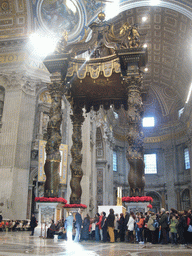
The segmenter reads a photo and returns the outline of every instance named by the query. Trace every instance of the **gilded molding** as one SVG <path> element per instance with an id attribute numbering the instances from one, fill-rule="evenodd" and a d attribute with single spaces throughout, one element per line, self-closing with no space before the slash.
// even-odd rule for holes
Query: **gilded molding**
<path id="1" fill-rule="evenodd" d="M 118 73 L 122 72 L 121 71 L 120 68 L 120 64 L 118 59 L 116 57 L 115 59 L 108 61 L 104 62 L 90 63 L 92 62 L 84 63 L 85 59 L 81 62 L 74 62 L 76 61 L 70 63 L 67 74 L 68 77 L 72 77 L 75 73 L 76 74 L 79 79 L 83 79 L 87 77 L 85 76 L 89 76 L 93 79 L 97 79 L 101 74 L 105 77 L 109 77 L 111 76 L 113 72 Z"/>
<path id="2" fill-rule="evenodd" d="M 186 135 L 187 133 L 187 131 L 186 130 L 173 134 L 168 134 L 160 136 L 152 137 L 148 137 L 144 138 L 144 143 L 157 143 L 170 140 L 174 137 L 174 138 L 178 138 Z M 114 138 L 117 140 L 121 141 L 125 141 L 127 140 L 125 135 L 118 134 L 114 132 Z"/>

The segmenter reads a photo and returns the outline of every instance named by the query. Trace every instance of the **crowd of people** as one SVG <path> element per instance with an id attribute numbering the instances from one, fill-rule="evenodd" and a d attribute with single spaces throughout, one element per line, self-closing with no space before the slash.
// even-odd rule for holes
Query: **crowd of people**
<path id="1" fill-rule="evenodd" d="M 77 242 L 81 240 L 92 240 L 112 243 L 117 242 L 139 243 L 143 244 L 148 242 L 154 244 L 166 244 L 170 243 L 175 244 L 185 244 L 192 243 L 192 214 L 191 210 L 187 211 L 179 212 L 173 209 L 166 211 L 163 207 L 160 213 L 156 213 L 149 211 L 145 213 L 139 212 L 135 213 L 131 212 L 124 215 L 122 212 L 120 215 L 114 214 L 114 210 L 110 209 L 108 217 L 104 211 L 101 214 L 97 213 L 94 218 L 90 218 L 87 213 L 86 217 L 82 220 L 80 211 L 74 217 L 71 212 L 64 222 L 64 226 L 66 230 L 66 239 L 72 239 Z"/>
<path id="2" fill-rule="evenodd" d="M 25 220 L 1 220 L 0 223 L 0 231 L 29 231 L 31 229 L 30 222 L 31 221 Z"/>
<path id="3" fill-rule="evenodd" d="M 50 226 L 47 230 L 47 238 L 54 238 L 54 235 L 58 235 L 59 239 L 73 240 L 76 242 L 83 240 L 93 240 L 97 242 L 112 242 L 110 243 L 118 242 L 139 243 L 143 244 L 148 242 L 154 244 L 166 244 L 170 243 L 175 244 L 187 244 L 192 243 L 192 212 L 191 210 L 180 212 L 174 209 L 167 211 L 163 208 L 162 208 L 160 213 L 156 213 L 149 211 L 145 213 L 139 212 L 134 213 L 132 212 L 124 214 L 114 214 L 114 210 L 110 209 L 107 217 L 105 211 L 100 214 L 98 212 L 93 219 L 87 214 L 83 220 L 80 208 L 78 212 L 70 212 L 67 218 L 59 221 L 55 224 L 53 220 Z M 12 231 L 20 229 L 21 230 L 31 230 L 31 235 L 34 235 L 34 230 L 37 225 L 36 217 L 33 214 L 30 222 L 4 221 L 1 218 L 0 225 L 0 230 Z"/>

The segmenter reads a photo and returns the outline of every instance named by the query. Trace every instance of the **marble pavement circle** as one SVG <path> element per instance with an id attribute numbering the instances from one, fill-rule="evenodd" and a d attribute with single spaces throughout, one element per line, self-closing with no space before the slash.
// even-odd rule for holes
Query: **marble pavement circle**
<path id="1" fill-rule="evenodd" d="M 68 41 L 71 42 L 75 41 L 75 40 L 80 34 L 85 24 L 85 18 L 86 20 L 84 7 L 81 3 L 81 1 L 69 0 L 41 0 L 38 2 L 37 11 L 37 15 L 39 23 L 42 29 L 47 33 L 49 33 L 53 35 L 61 34 L 61 30 L 66 30 L 68 34 Z"/>

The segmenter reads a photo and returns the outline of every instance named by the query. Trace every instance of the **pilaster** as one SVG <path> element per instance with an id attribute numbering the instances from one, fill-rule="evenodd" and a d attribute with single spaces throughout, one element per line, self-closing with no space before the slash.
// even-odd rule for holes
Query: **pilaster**
<path id="1" fill-rule="evenodd" d="M 0 172 L 1 180 L 0 193 L 1 197 L 0 200 L 3 204 L 2 210 L 5 217 L 12 219 L 26 219 L 27 207 L 28 184 L 32 135 L 34 122 L 35 104 L 36 100 L 35 96 L 35 92 L 37 81 L 33 80 L 21 74 L 13 73 L 1 76 L 5 89 L 5 97 L 2 121 L 2 127 L 0 135 L 0 166 L 1 164 Z"/>

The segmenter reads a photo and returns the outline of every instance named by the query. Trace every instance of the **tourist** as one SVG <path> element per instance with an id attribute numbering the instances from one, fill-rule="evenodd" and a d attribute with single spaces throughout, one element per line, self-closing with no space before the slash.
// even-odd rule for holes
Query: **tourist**
<path id="1" fill-rule="evenodd" d="M 127 212 L 126 211 L 124 223 L 125 235 L 125 242 L 128 242 L 128 236 L 127 223 L 128 223 L 130 214 Z"/>
<path id="2" fill-rule="evenodd" d="M 147 224 L 149 220 L 150 215 L 150 211 L 146 212 L 145 214 L 144 229 L 144 242 L 146 243 L 147 242 L 151 242 L 151 233 L 147 227 Z"/>
<path id="3" fill-rule="evenodd" d="M 187 243 L 190 243 L 191 245 L 192 241 L 192 217 L 191 210 L 189 210 L 187 214 Z"/>
<path id="4" fill-rule="evenodd" d="M 95 238 L 95 230 L 96 224 L 95 223 L 95 219 L 91 219 L 91 239 L 94 240 Z"/>
<path id="5" fill-rule="evenodd" d="M 155 236 L 156 226 L 155 228 L 154 224 L 156 220 L 156 214 L 153 212 L 151 212 L 151 217 L 150 215 L 149 220 L 147 224 L 147 228 L 148 228 L 151 234 L 151 240 L 152 244 L 155 244 L 157 240 Z"/>
<path id="6" fill-rule="evenodd" d="M 129 220 L 127 224 L 128 234 L 128 242 L 134 243 L 132 242 L 134 242 L 134 238 L 133 234 L 135 222 L 135 216 L 133 212 L 131 212 L 130 215 Z"/>
<path id="7" fill-rule="evenodd" d="M 170 222 L 171 222 L 170 225 L 171 239 L 172 237 L 171 242 L 173 244 L 177 244 L 177 231 L 176 227 L 178 223 L 178 221 L 175 216 L 176 215 L 173 215 Z"/>
<path id="8" fill-rule="evenodd" d="M 83 240 L 87 241 L 89 238 L 89 230 L 90 220 L 90 216 L 87 214 L 83 221 L 83 227 L 81 233 L 81 240 Z"/>
<path id="9" fill-rule="evenodd" d="M 118 235 L 118 231 L 119 223 L 118 224 L 119 219 L 119 215 L 117 214 L 115 214 L 114 228 L 115 242 L 117 242 Z"/>
<path id="10" fill-rule="evenodd" d="M 181 213 L 179 213 L 178 223 L 176 227 L 177 227 L 177 233 L 178 231 L 179 240 L 178 238 L 179 243 L 184 245 L 186 243 L 184 235 L 185 229 L 187 227 L 187 223 L 186 219 L 183 212 L 183 214 Z"/>
<path id="11" fill-rule="evenodd" d="M 110 212 L 107 218 L 107 223 L 108 231 L 110 239 L 110 242 L 113 243 L 115 242 L 114 231 L 114 224 L 115 218 L 114 211 L 115 210 L 111 209 L 108 211 Z"/>
<path id="12" fill-rule="evenodd" d="M 100 223 L 101 225 L 100 218 L 100 214 L 98 213 L 96 213 L 95 218 L 95 226 L 96 224 L 95 229 L 95 241 L 98 242 L 99 242 L 100 239 L 99 234 L 100 233 L 99 229 Z"/>
<path id="13" fill-rule="evenodd" d="M 81 227 L 82 223 L 81 210 L 79 209 L 75 216 L 75 224 L 76 232 L 74 240 L 74 242 L 79 242 L 80 238 Z"/>
<path id="14" fill-rule="evenodd" d="M 101 225 L 102 229 L 103 237 L 103 242 L 107 242 L 107 222 L 106 213 L 104 212 L 102 212 L 103 217 Z"/>
<path id="15" fill-rule="evenodd" d="M 72 213 L 73 212 L 69 212 L 69 215 L 66 219 L 65 224 L 65 228 L 67 232 L 67 241 L 72 241 L 72 237 L 73 223 L 74 219 Z"/>
<path id="16" fill-rule="evenodd" d="M 100 239 L 102 242 L 103 238 L 102 225 L 101 227 L 103 216 L 101 212 L 101 215 L 99 217 L 99 224 L 98 222 L 99 229 Z"/>
<path id="17" fill-rule="evenodd" d="M 167 217 L 167 225 L 168 223 L 167 230 L 167 241 L 169 244 L 170 240 L 169 235 L 170 229 L 169 224 L 170 226 L 170 215 L 169 211 L 166 211 Z"/>
<path id="18" fill-rule="evenodd" d="M 135 240 L 138 244 L 139 240 L 138 242 L 138 237 L 139 229 L 138 224 L 140 220 L 139 215 L 140 214 L 136 213 L 135 224 L 134 228 L 135 230 Z"/>
<path id="19" fill-rule="evenodd" d="M 144 243 L 143 240 L 143 233 L 144 223 L 145 219 L 143 213 L 141 212 L 139 216 L 139 222 L 137 224 L 139 229 L 138 234 L 138 242 L 140 243 Z"/>
<path id="20" fill-rule="evenodd" d="M 159 223 L 161 227 L 162 240 L 162 244 L 166 244 L 168 243 L 167 239 L 167 235 L 168 221 L 168 217 L 166 213 L 164 208 L 161 208 L 161 214 L 160 218 Z"/>
<path id="21" fill-rule="evenodd" d="M 34 214 L 32 214 L 31 223 L 30 221 L 31 232 L 30 236 L 33 236 L 34 234 L 35 227 L 37 226 L 37 222 Z"/>
<path id="22" fill-rule="evenodd" d="M 125 228 L 124 223 L 125 219 L 123 213 L 121 213 L 120 216 L 120 218 L 118 222 L 119 226 L 119 230 L 120 242 L 123 242 L 125 237 Z"/>
<path id="23" fill-rule="evenodd" d="M 1 223 L 3 219 L 2 215 L 2 211 L 0 211 L 0 223 Z"/>
<path id="24" fill-rule="evenodd" d="M 51 224 L 47 231 L 47 238 L 54 238 L 55 230 L 56 232 L 56 227 L 54 223 L 54 220 L 52 220 Z"/>

